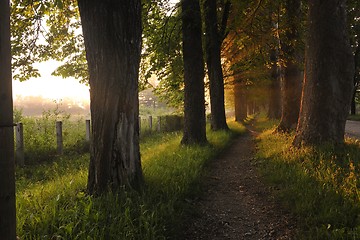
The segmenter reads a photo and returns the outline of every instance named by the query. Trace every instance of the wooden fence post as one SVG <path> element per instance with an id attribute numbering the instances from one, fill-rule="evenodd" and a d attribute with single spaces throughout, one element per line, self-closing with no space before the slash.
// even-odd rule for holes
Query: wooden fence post
<path id="1" fill-rule="evenodd" d="M 24 166 L 25 162 L 24 151 L 24 147 L 23 130 L 23 124 L 21 123 L 17 123 L 16 128 L 16 151 L 15 155 L 16 163 L 20 166 Z"/>
<path id="2" fill-rule="evenodd" d="M 62 123 L 61 121 L 57 121 L 56 124 L 56 129 L 57 145 L 57 153 L 60 155 L 64 154 L 63 153 L 63 145 L 62 128 Z"/>
<path id="3" fill-rule="evenodd" d="M 86 141 L 88 141 L 89 143 L 90 139 L 91 129 L 90 120 L 86 120 L 85 122 L 86 126 Z"/>
<path id="4" fill-rule="evenodd" d="M 152 131 L 152 125 L 153 125 L 152 121 L 152 117 L 151 114 L 148 118 L 149 130 Z"/>
<path id="5" fill-rule="evenodd" d="M 161 130 L 161 116 L 158 116 L 157 119 L 157 131 L 160 132 Z"/>

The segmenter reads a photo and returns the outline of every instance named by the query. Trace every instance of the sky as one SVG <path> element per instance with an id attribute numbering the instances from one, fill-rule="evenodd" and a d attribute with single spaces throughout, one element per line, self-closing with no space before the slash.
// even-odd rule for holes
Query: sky
<path id="1" fill-rule="evenodd" d="M 33 65 L 38 68 L 41 75 L 41 77 L 36 78 L 32 78 L 26 81 L 22 82 L 17 80 L 13 80 L 13 93 L 14 103 L 19 96 L 23 97 L 30 96 L 39 96 L 53 100 L 59 100 L 67 98 L 73 99 L 75 101 L 88 102 L 90 98 L 89 91 L 89 87 L 79 83 L 76 79 L 72 78 L 68 78 L 64 79 L 61 77 L 52 76 L 51 73 L 55 70 L 59 63 L 53 60 Z M 170 0 L 171 5 L 175 5 L 180 0 Z"/>
<path id="2" fill-rule="evenodd" d="M 76 101 L 89 101 L 89 87 L 79 83 L 76 79 L 72 78 L 65 78 L 53 76 L 51 74 L 56 68 L 60 64 L 55 61 L 48 61 L 43 63 L 39 63 L 35 65 L 40 70 L 41 77 L 37 78 L 32 78 L 26 81 L 22 82 L 17 80 L 13 80 L 13 95 L 15 103 L 18 96 L 41 96 L 48 99 L 57 100 L 68 98 L 70 98 Z"/>

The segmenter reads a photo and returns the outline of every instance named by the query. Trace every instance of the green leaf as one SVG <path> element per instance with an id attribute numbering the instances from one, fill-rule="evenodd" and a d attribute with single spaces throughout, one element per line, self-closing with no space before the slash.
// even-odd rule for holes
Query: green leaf
<path id="1" fill-rule="evenodd" d="M 58 9 L 63 9 L 64 8 L 62 0 L 56 0 L 55 3 L 56 7 L 60 8 Z"/>

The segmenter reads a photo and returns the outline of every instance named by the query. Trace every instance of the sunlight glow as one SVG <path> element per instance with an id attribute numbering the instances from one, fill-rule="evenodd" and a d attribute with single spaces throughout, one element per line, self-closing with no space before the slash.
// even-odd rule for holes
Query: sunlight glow
<path id="1" fill-rule="evenodd" d="M 35 66 L 40 70 L 41 77 L 37 78 L 33 78 L 29 80 L 22 82 L 15 80 L 13 82 L 13 96 L 15 101 L 18 96 L 42 96 L 42 97 L 54 100 L 59 100 L 67 98 L 71 98 L 75 101 L 89 101 L 89 87 L 79 83 L 76 79 L 72 78 L 68 78 L 64 79 L 60 77 L 56 77 L 51 75 L 51 74 L 59 64 L 58 62 L 54 61 L 47 61 L 49 62 L 39 63 Z"/>

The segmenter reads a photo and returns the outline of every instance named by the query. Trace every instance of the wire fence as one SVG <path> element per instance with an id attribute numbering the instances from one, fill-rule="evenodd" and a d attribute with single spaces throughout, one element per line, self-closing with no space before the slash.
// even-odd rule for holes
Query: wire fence
<path id="1" fill-rule="evenodd" d="M 91 138 L 91 120 L 85 120 L 85 122 L 79 122 L 76 124 L 84 124 L 85 128 L 82 126 L 78 126 L 76 130 L 73 128 L 67 129 L 64 135 L 64 127 L 70 125 L 69 121 L 55 121 L 53 128 L 46 123 L 47 126 L 41 126 L 41 124 L 24 124 L 20 122 L 15 125 L 15 161 L 17 165 L 22 166 L 26 165 L 26 146 L 26 142 L 31 145 L 29 151 L 34 151 L 34 149 L 42 149 L 45 145 L 49 145 L 53 146 L 56 141 L 56 151 L 49 151 L 48 155 L 54 154 L 59 155 L 64 155 L 64 142 L 69 138 L 73 138 L 75 137 L 68 133 L 72 131 L 81 131 L 85 130 L 85 134 L 81 133 L 76 135 L 75 140 L 72 140 L 73 143 L 81 143 L 88 148 Z M 159 116 L 155 118 L 153 116 L 143 117 L 139 117 L 139 122 L 140 136 L 143 137 L 150 135 L 156 132 L 165 132 L 178 131 L 183 128 L 183 117 L 176 115 L 167 115 L 163 116 Z M 41 135 L 41 141 L 34 137 L 35 134 Z M 24 135 L 24 132 L 26 132 L 29 136 Z M 27 129 L 27 127 L 32 129 Z M 51 135 L 54 134 L 54 137 Z M 24 129 L 28 130 L 24 131 Z"/>

